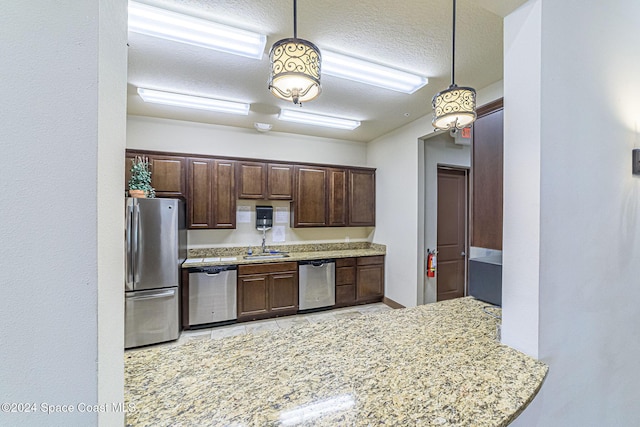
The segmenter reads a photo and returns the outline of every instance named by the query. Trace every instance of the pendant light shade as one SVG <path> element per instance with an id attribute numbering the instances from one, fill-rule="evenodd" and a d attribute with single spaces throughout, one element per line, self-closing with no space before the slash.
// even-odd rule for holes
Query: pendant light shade
<path id="1" fill-rule="evenodd" d="M 315 99 L 321 92 L 320 76 L 321 68 L 321 54 L 319 49 L 309 41 L 297 38 L 297 19 L 296 0 L 294 0 L 294 37 L 277 41 L 271 48 L 269 55 L 271 71 L 268 86 L 270 91 L 277 97 L 298 104 Z"/>
<path id="2" fill-rule="evenodd" d="M 473 88 L 467 87 L 459 87 L 454 83 L 455 63 L 455 33 L 456 11 L 456 0 L 453 0 L 452 64 L 451 75 L 451 84 L 449 88 L 438 93 L 432 98 L 433 114 L 433 118 L 432 123 L 435 128 L 443 130 L 455 129 L 461 129 L 470 125 L 476 120 L 476 92 Z"/>

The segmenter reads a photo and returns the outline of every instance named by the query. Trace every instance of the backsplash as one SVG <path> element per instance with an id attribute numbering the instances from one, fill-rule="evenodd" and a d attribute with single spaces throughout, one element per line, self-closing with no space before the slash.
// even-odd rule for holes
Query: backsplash
<path id="1" fill-rule="evenodd" d="M 256 211 L 256 205 L 274 206 L 274 211 L 278 208 L 289 210 L 290 201 L 246 200 L 237 200 L 237 208 L 249 216 L 249 223 L 238 222 L 235 230 L 188 230 L 188 248 L 193 249 L 237 246 L 246 250 L 246 246 L 260 247 L 262 240 L 262 232 L 255 229 Z M 267 246 L 279 245 L 298 244 L 369 242 L 373 239 L 374 227 L 333 227 L 311 228 L 291 228 L 288 222 L 278 222 L 275 216 L 273 226 L 280 226 L 284 228 L 285 242 L 273 242 L 273 229 L 266 232 L 266 242 Z"/>

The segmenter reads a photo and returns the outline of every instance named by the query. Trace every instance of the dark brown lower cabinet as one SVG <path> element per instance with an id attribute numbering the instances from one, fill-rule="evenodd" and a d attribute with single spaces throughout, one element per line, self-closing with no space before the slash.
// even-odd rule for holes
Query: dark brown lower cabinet
<path id="1" fill-rule="evenodd" d="M 298 310 L 298 279 L 296 262 L 277 263 L 246 265 L 239 266 L 238 273 L 237 296 L 237 318 L 238 322 L 278 316 L 295 314 Z"/>
<path id="2" fill-rule="evenodd" d="M 345 258 L 336 260 L 336 307 L 350 306 L 357 304 L 381 301 L 384 296 L 384 256 L 370 256 L 372 257 Z"/>
<path id="3" fill-rule="evenodd" d="M 357 257 L 356 282 L 356 302 L 359 303 L 381 301 L 384 295 L 384 256 Z"/>

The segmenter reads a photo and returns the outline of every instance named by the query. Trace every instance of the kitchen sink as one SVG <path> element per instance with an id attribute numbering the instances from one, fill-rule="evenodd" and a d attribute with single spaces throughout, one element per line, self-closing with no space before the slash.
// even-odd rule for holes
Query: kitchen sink
<path id="1" fill-rule="evenodd" d="M 266 253 L 262 254 L 258 254 L 246 255 L 242 258 L 247 259 L 272 259 L 285 258 L 290 256 L 289 254 L 283 253 Z"/>

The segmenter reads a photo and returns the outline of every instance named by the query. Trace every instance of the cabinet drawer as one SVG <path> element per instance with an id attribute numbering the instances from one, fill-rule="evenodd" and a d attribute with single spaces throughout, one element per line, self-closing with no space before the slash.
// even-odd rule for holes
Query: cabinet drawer
<path id="1" fill-rule="evenodd" d="M 336 267 L 336 286 L 343 285 L 348 285 L 355 284 L 355 267 Z"/>
<path id="2" fill-rule="evenodd" d="M 382 256 L 373 256 L 361 257 L 357 258 L 357 265 L 369 265 L 380 264 L 384 264 L 384 255 L 380 255 Z"/>
<path id="3" fill-rule="evenodd" d="M 297 262 L 280 262 L 278 263 L 255 264 L 249 265 L 240 265 L 238 269 L 238 274 L 241 275 L 262 274 L 265 273 L 284 272 L 297 271 Z"/>
<path id="4" fill-rule="evenodd" d="M 336 267 L 342 267 L 355 266 L 356 264 L 356 259 L 354 258 L 340 258 L 336 259 Z"/>

